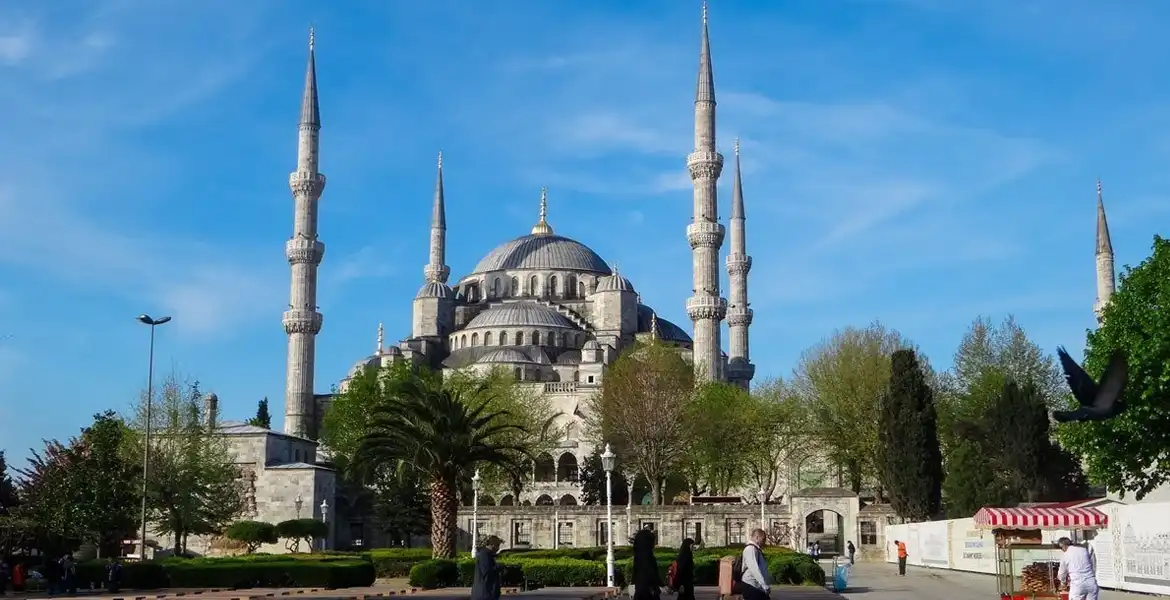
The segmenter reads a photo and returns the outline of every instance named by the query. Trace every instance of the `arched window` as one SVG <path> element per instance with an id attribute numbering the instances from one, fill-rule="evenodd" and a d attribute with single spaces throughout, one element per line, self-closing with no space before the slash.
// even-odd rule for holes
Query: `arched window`
<path id="1" fill-rule="evenodd" d="M 578 295 L 581 299 L 586 297 L 585 284 L 583 281 L 578 281 L 577 285 L 578 287 Z"/>
<path id="2" fill-rule="evenodd" d="M 524 335 L 522 331 L 518 331 L 514 333 L 515 345 L 524 345 Z"/>
<path id="3" fill-rule="evenodd" d="M 514 376 L 515 380 L 520 381 L 522 380 L 522 373 L 521 368 L 515 366 L 514 371 Z"/>
<path id="4" fill-rule="evenodd" d="M 566 277 L 565 292 L 565 297 L 571 299 L 575 297 L 577 289 L 576 280 L 575 276 L 571 275 Z"/>
<path id="5" fill-rule="evenodd" d="M 529 283 L 529 295 L 534 296 L 540 295 L 539 294 L 538 277 L 535 275 L 531 275 Z"/>
<path id="6" fill-rule="evenodd" d="M 475 346 L 478 345 L 478 333 L 473 333 L 471 337 L 471 346 Z"/>
<path id="7" fill-rule="evenodd" d="M 500 333 L 500 345 L 507 345 L 507 343 L 508 335 L 506 331 Z"/>
<path id="8" fill-rule="evenodd" d="M 549 331 L 546 335 L 546 341 L 547 345 L 555 347 L 560 345 L 556 342 L 557 336 L 556 332 Z"/>
<path id="9" fill-rule="evenodd" d="M 460 341 L 460 348 L 464 348 L 467 347 L 467 337 L 466 335 L 462 335 Z"/>
<path id="10" fill-rule="evenodd" d="M 534 330 L 531 335 L 531 341 L 532 345 L 540 345 L 540 333 Z"/>
<path id="11" fill-rule="evenodd" d="M 546 296 L 552 297 L 557 295 L 558 288 L 557 285 L 558 281 L 556 276 L 554 275 L 549 278 L 548 287 L 546 291 Z"/>
<path id="12" fill-rule="evenodd" d="M 499 296 L 501 292 L 501 285 L 502 283 L 500 278 L 496 276 L 492 281 L 490 289 L 490 297 L 494 298 Z"/>
<path id="13" fill-rule="evenodd" d="M 511 283 L 510 294 L 514 297 L 523 295 L 520 286 L 519 279 L 514 276 L 511 279 Z"/>
<path id="14" fill-rule="evenodd" d="M 491 346 L 493 339 L 492 332 L 488 331 L 490 332 L 485 332 L 484 337 L 484 346 Z"/>

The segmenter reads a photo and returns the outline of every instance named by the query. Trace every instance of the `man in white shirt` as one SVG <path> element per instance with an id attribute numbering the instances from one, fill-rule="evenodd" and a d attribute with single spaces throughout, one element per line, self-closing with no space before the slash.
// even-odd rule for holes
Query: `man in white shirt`
<path id="1" fill-rule="evenodd" d="M 750 535 L 750 543 L 745 546 L 742 555 L 742 569 L 741 580 L 743 585 L 739 591 L 744 600 L 766 600 L 770 595 L 770 588 L 771 580 L 767 562 L 762 552 L 762 548 L 766 541 L 766 533 L 761 529 L 754 529 Z"/>
<path id="2" fill-rule="evenodd" d="M 1056 542 L 1063 552 L 1060 562 L 1058 577 L 1059 581 L 1068 584 L 1069 592 L 1069 600 L 1098 600 L 1099 589 L 1095 576 L 1095 559 L 1085 547 L 1073 544 L 1069 538 L 1063 537 Z"/>

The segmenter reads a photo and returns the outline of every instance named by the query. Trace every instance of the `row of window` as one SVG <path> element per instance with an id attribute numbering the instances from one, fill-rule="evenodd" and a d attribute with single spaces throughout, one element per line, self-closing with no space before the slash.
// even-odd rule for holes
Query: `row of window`
<path id="1" fill-rule="evenodd" d="M 756 527 L 755 522 L 742 519 L 728 519 L 725 524 L 726 543 L 730 545 L 747 543 L 750 529 Z M 532 520 L 513 520 L 512 525 L 511 546 L 531 546 Z M 861 521 L 859 525 L 860 529 L 860 546 L 870 546 L 877 545 L 876 523 L 872 521 Z M 558 544 L 562 546 L 573 546 L 575 541 L 572 521 L 558 522 Z M 690 538 L 701 544 L 703 531 L 702 522 L 689 521 L 684 524 L 683 539 Z M 608 528 L 604 519 L 598 519 L 596 525 L 595 546 L 605 546 L 608 542 Z M 657 521 L 643 520 L 639 522 L 639 528 L 657 532 Z M 782 528 L 784 523 L 774 520 L 771 527 L 774 531 Z M 616 536 L 619 529 L 618 521 L 613 521 L 612 526 Z M 468 530 L 471 530 L 473 522 L 468 519 Z M 487 522 L 480 520 L 481 530 Z M 788 545 L 786 540 L 780 543 Z"/>
<path id="2" fill-rule="evenodd" d="M 583 299 L 589 294 L 586 283 L 569 274 L 563 279 L 564 287 L 560 287 L 561 280 L 555 275 L 550 275 L 545 278 L 532 274 L 527 280 L 526 285 L 522 287 L 519 277 L 493 277 L 487 285 L 486 299 L 495 299 L 513 297 L 525 297 Z M 472 281 L 463 286 L 462 292 L 467 301 L 474 302 L 481 300 L 480 282 Z"/>
<path id="3" fill-rule="evenodd" d="M 488 331 L 483 333 L 482 340 L 482 346 L 532 345 L 540 346 L 543 340 L 545 346 L 555 347 L 580 348 L 586 339 L 585 333 L 575 332 L 565 332 L 549 331 L 543 334 L 539 331 L 532 331 L 527 335 L 522 331 L 518 331 L 511 335 L 506 331 L 495 333 Z M 459 349 L 480 346 L 480 332 L 474 332 L 469 335 L 465 333 L 451 336 L 451 349 Z"/>

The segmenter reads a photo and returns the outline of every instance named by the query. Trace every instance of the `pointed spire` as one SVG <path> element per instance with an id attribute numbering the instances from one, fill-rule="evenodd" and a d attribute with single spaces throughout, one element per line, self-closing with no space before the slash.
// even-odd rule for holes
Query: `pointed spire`
<path id="1" fill-rule="evenodd" d="M 531 230 L 531 235 L 553 235 L 553 231 L 547 220 L 547 188 L 541 188 L 539 216 L 539 221 Z"/>
<path id="2" fill-rule="evenodd" d="M 434 194 L 432 220 L 431 228 L 435 229 L 446 229 L 445 213 L 445 199 L 443 177 L 443 159 L 442 152 L 440 150 L 437 158 L 437 176 Z"/>
<path id="3" fill-rule="evenodd" d="M 706 0 L 704 0 L 702 7 L 702 24 L 701 51 L 696 95 L 695 102 L 715 102 L 714 82 L 708 30 L 708 10 Z"/>
<path id="4" fill-rule="evenodd" d="M 383 323 L 379 322 L 377 330 L 377 346 L 375 356 L 379 356 L 379 357 L 383 355 L 384 339 L 384 330 Z"/>
<path id="5" fill-rule="evenodd" d="M 656 312 L 652 312 L 651 315 L 650 327 L 650 331 L 651 339 L 656 341 L 656 340 L 660 339 L 659 328 Z"/>
<path id="6" fill-rule="evenodd" d="M 1112 255 L 1113 252 L 1103 199 L 1102 184 L 1098 177 L 1097 184 L 1097 217 L 1096 250 L 1096 254 L 1108 254 Z"/>
<path id="7" fill-rule="evenodd" d="M 314 29 L 310 27 L 309 36 L 309 53 L 303 97 L 302 104 L 300 124 L 320 127 L 320 121 L 317 86 L 315 70 L 315 34 Z"/>
<path id="8" fill-rule="evenodd" d="M 735 161 L 735 169 L 733 182 L 731 219 L 745 219 L 744 205 L 742 191 L 742 185 L 740 151 L 740 139 L 737 137 L 734 145 Z M 738 249 L 732 248 L 733 252 L 738 251 L 743 252 L 743 249 Z"/>

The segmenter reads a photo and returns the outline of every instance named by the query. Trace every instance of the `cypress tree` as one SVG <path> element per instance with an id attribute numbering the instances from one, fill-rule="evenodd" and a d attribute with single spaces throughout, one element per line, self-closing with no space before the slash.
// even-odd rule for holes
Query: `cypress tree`
<path id="1" fill-rule="evenodd" d="M 881 398 L 879 420 L 879 468 L 893 508 L 898 515 L 911 520 L 928 520 L 938 515 L 941 507 L 941 488 L 943 479 L 942 458 L 937 429 L 937 418 L 932 391 L 914 350 L 899 350 L 892 354 L 889 386 Z"/>
<path id="2" fill-rule="evenodd" d="M 258 402 L 256 415 L 251 419 L 249 419 L 248 424 L 269 429 L 271 428 L 271 416 L 269 410 L 269 400 L 265 397 Z"/>
<path id="3" fill-rule="evenodd" d="M 988 412 L 985 427 L 987 434 L 988 450 L 994 453 L 999 471 L 1010 494 L 1018 501 L 1036 502 L 1042 499 L 1047 482 L 1047 460 L 1052 453 L 1047 409 L 1038 389 L 1031 382 L 1021 386 L 1014 381 L 1008 381 Z"/>

